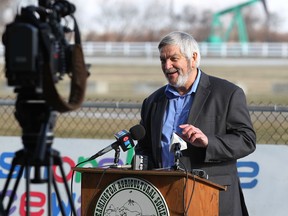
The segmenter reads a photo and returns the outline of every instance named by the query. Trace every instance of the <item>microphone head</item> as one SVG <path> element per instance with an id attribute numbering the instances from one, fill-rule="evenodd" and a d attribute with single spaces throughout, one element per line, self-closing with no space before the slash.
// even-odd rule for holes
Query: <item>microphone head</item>
<path id="1" fill-rule="evenodd" d="M 180 149 L 181 151 L 187 149 L 187 144 L 180 136 L 173 132 L 172 137 L 171 143 L 169 148 L 170 152 L 174 152 L 175 151 L 174 148 L 176 143 L 179 143 L 180 147 L 179 151 Z"/>
<path id="2" fill-rule="evenodd" d="M 117 144 L 121 146 L 121 147 L 124 152 L 134 147 L 135 146 L 131 135 L 127 130 L 122 130 L 113 135 L 115 136 L 114 137 L 116 138 L 117 142 Z"/>
<path id="3" fill-rule="evenodd" d="M 133 140 L 137 140 L 137 141 L 143 138 L 144 137 L 146 132 L 144 127 L 142 125 L 138 124 L 139 125 L 136 125 L 130 128 L 129 131 Z"/>

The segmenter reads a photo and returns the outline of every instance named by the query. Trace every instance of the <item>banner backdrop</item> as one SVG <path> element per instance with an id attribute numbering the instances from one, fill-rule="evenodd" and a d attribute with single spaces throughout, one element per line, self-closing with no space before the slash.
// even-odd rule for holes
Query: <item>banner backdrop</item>
<path id="1" fill-rule="evenodd" d="M 238 161 L 238 170 L 247 205 L 250 215 L 255 216 L 267 216 L 274 215 L 281 216 L 287 215 L 288 209 L 288 205 L 284 205 L 288 200 L 287 190 L 288 192 L 288 171 L 284 167 L 288 162 L 288 146 L 282 145 L 266 145 L 257 145 L 256 151 L 252 154 Z M 70 189 L 72 186 L 72 196 L 78 215 L 80 215 L 81 201 L 81 177 L 79 173 L 73 173 L 71 167 L 88 158 L 104 148 L 116 141 L 114 140 L 90 139 L 67 139 L 55 138 L 53 142 L 52 148 L 60 152 L 66 177 Z M 17 151 L 23 148 L 22 141 L 20 137 L 0 137 L 0 190 L 2 191 L 10 170 L 12 161 Z M 40 184 L 30 184 L 30 212 L 32 216 L 48 215 L 47 204 L 47 183 Z M 26 197 L 25 177 L 23 176 L 20 181 L 9 215 L 25 215 L 26 209 L 25 203 Z M 63 179 L 60 173 L 58 165 L 52 169 L 53 171 L 57 185 L 60 191 L 60 195 L 65 208 L 66 215 L 71 214 L 71 208 L 63 184 Z M 114 149 L 106 154 L 84 165 L 84 167 L 97 167 L 109 164 L 113 164 L 114 158 Z M 52 216 L 61 215 L 57 197 L 54 191 L 53 185 L 51 185 L 52 191 L 51 200 L 52 212 Z M 133 150 L 125 152 L 121 152 L 119 164 L 125 164 L 130 163 L 133 155 Z M 20 169 L 16 169 L 13 174 L 9 189 L 6 194 L 4 201 L 6 207 L 10 195 L 15 184 L 15 178 Z M 34 174 L 32 171 L 30 178 L 34 179 Z M 43 171 L 42 176 L 48 173 Z"/>

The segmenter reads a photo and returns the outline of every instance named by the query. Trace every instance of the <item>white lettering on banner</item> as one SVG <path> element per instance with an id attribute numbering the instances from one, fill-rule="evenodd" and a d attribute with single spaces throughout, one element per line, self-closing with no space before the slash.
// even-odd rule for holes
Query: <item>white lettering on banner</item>
<path id="1" fill-rule="evenodd" d="M 288 199 L 287 195 L 288 187 L 288 173 L 284 167 L 288 162 L 288 146 L 282 145 L 265 144 L 261 145 L 258 144 L 256 151 L 252 154 L 238 161 L 238 171 L 246 202 L 250 215 L 257 216 L 286 215 L 288 211 L 288 205 L 278 205 Z M 74 167 L 79 162 L 87 158 L 114 142 L 116 140 L 78 139 L 67 139 L 55 138 L 52 147 L 60 152 L 62 157 L 67 180 L 70 186 L 72 174 L 70 167 Z M 1 148 L 0 157 L 0 189 L 1 191 L 7 179 L 13 157 L 15 152 L 23 148 L 21 138 L 19 137 L 0 137 Z M 33 215 L 43 215 L 47 214 L 46 202 L 47 198 L 46 193 L 46 185 L 33 184 L 31 187 L 31 196 L 35 202 L 31 202 L 31 206 L 30 210 Z M 25 214 L 25 181 L 23 176 L 16 193 L 15 201 L 12 205 L 10 213 L 11 216 Z M 75 172 L 73 182 L 73 197 L 77 212 L 80 214 L 81 198 L 80 185 L 80 174 Z M 84 165 L 87 167 L 92 167 L 101 166 L 109 163 L 112 164 L 114 160 L 114 152 L 112 151 Z M 53 215 L 60 215 L 59 207 L 54 191 L 52 197 L 52 210 Z M 124 164 L 129 163 L 130 157 L 128 152 L 121 152 L 119 164 Z M 62 187 L 64 181 L 59 173 L 59 169 L 52 169 L 56 176 L 55 181 Z M 68 216 L 71 209 L 67 198 L 63 195 L 62 199 L 65 204 L 65 210 Z M 107 196 L 113 194 L 115 188 L 111 187 L 107 192 Z M 5 202 L 11 194 L 11 189 L 6 193 Z M 152 190 L 146 188 L 148 195 L 153 196 Z M 65 188 L 59 187 L 61 194 L 65 194 Z M 14 171 L 12 178 L 14 180 L 18 171 Z"/>

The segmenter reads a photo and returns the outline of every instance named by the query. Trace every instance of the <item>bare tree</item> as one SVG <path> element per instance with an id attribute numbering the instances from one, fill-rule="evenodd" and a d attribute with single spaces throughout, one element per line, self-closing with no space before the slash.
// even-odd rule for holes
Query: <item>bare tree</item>
<path id="1" fill-rule="evenodd" d="M 285 41 L 285 39 L 284 35 L 288 35 L 282 33 L 276 32 L 278 31 L 281 24 L 281 19 L 280 19 L 278 14 L 274 13 L 271 13 L 265 17 L 260 17 L 250 11 L 247 11 L 244 16 L 248 34 L 249 36 L 249 41 L 252 42 L 272 42 L 287 41 L 288 39 L 287 37 Z"/>
<path id="2" fill-rule="evenodd" d="M 144 5 L 135 0 L 131 1 L 125 0 L 97 0 L 97 7 L 93 19 L 87 22 L 95 23 L 86 38 L 87 40 L 116 41 L 158 41 L 160 37 L 173 30 L 186 31 L 193 34 L 198 41 L 205 41 L 209 37 L 213 13 L 209 10 L 202 11 L 190 4 L 185 5 L 180 11 L 175 11 L 176 0 L 146 0 Z M 249 41 L 274 41 L 278 34 L 277 40 L 284 38 L 280 33 L 276 31 L 281 21 L 276 14 L 271 14 L 268 22 L 262 17 L 250 8 L 243 10 L 243 15 L 246 25 Z M 230 41 L 238 41 L 238 30 L 236 26 L 230 34 Z M 223 31 L 226 31 L 228 27 L 223 24 Z M 80 18 L 82 16 L 78 14 Z"/>
<path id="3" fill-rule="evenodd" d="M 142 21 L 139 23 L 138 28 L 138 32 L 141 32 L 143 39 L 145 38 L 146 40 L 151 41 L 159 40 L 159 34 L 166 30 L 165 29 L 169 28 L 171 20 L 170 19 L 171 12 L 169 6 L 169 4 L 164 4 L 163 1 L 157 0 L 149 0 L 145 8 L 143 8 L 143 11 L 141 16 L 140 16 Z"/>
<path id="4" fill-rule="evenodd" d="M 10 15 L 9 17 L 9 11 L 12 16 L 12 5 L 15 4 L 15 1 L 11 0 L 1 0 L 0 3 L 0 29 L 1 33 L 3 32 L 4 28 L 7 23 L 8 22 L 12 19 Z"/>
<path id="5" fill-rule="evenodd" d="M 99 13 L 94 16 L 93 21 L 98 23 L 98 29 L 91 29 L 94 35 L 98 35 L 102 39 L 114 41 L 123 41 L 128 36 L 133 33 L 133 29 L 137 22 L 138 9 L 132 1 L 130 2 L 118 0 L 106 0 L 101 2 L 101 6 L 99 9 Z"/>

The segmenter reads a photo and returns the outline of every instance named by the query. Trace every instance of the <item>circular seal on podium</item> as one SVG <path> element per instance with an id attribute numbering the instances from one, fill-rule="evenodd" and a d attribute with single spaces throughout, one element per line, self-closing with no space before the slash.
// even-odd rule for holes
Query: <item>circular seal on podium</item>
<path id="1" fill-rule="evenodd" d="M 169 210 L 167 206 L 166 202 L 164 198 L 158 189 L 152 184 L 149 181 L 138 178 L 130 177 L 126 177 L 117 180 L 108 185 L 101 194 L 95 206 L 94 216 L 131 215 L 131 216 L 135 215 L 156 216 L 154 215 L 163 216 L 169 216 Z"/>

